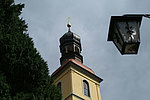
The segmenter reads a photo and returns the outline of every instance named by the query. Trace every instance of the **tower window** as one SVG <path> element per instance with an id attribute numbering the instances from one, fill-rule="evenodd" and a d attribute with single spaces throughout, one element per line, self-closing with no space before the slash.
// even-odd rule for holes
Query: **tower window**
<path id="1" fill-rule="evenodd" d="M 57 85 L 57 86 L 60 90 L 61 92 L 61 83 L 60 81 Z"/>
<path id="2" fill-rule="evenodd" d="M 75 52 L 80 53 L 79 48 L 77 47 L 75 47 Z"/>
<path id="3" fill-rule="evenodd" d="M 69 52 L 73 52 L 74 50 L 73 51 L 73 46 L 71 44 L 69 47 L 68 45 L 68 50 Z"/>
<path id="4" fill-rule="evenodd" d="M 83 80 L 83 84 L 84 94 L 85 95 L 89 97 L 90 97 L 89 84 L 86 80 Z"/>

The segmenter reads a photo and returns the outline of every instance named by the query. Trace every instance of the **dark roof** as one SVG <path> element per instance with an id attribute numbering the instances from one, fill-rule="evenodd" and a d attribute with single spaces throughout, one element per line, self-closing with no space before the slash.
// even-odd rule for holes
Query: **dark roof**
<path id="1" fill-rule="evenodd" d="M 70 31 L 69 31 L 63 35 L 60 39 L 60 44 L 63 44 L 67 42 L 73 42 L 80 43 L 80 36 L 79 36 L 76 34 Z"/>

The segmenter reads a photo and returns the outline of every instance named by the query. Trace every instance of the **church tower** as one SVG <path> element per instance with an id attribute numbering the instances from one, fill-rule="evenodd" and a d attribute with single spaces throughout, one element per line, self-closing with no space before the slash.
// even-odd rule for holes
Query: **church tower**
<path id="1" fill-rule="evenodd" d="M 62 100 L 101 100 L 100 89 L 100 83 L 102 80 L 101 78 L 95 75 L 94 71 L 87 67 L 88 66 L 83 65 L 83 58 L 81 54 L 81 50 L 82 50 L 81 46 L 80 37 L 76 34 L 70 31 L 71 24 L 68 21 L 67 27 L 68 25 L 68 32 L 63 35 L 60 39 L 60 49 L 61 55 L 60 62 L 61 66 L 54 72 L 53 72 L 51 76 L 54 78 L 54 84 L 60 88 L 61 90 L 62 96 Z"/>

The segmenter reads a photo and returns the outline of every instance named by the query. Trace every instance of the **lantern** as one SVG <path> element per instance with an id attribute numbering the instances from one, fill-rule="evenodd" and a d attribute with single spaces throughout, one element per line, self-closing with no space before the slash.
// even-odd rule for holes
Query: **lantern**
<path id="1" fill-rule="evenodd" d="M 118 49 L 122 55 L 125 54 L 137 54 L 138 52 L 139 45 L 140 43 L 140 31 L 139 29 L 141 24 L 142 16 L 112 16 L 111 19 L 110 24 L 108 37 L 108 41 L 113 41 L 113 42 Z"/>

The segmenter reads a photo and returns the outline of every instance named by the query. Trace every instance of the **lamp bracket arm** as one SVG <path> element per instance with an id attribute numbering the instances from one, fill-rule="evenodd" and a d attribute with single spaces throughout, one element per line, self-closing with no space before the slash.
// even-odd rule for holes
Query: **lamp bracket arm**
<path id="1" fill-rule="evenodd" d="M 150 19 L 150 14 L 124 14 L 126 15 L 122 15 L 128 17 L 136 16 L 140 16 L 145 17 Z"/>
<path id="2" fill-rule="evenodd" d="M 150 18 L 150 14 L 144 14 L 143 16 L 147 18 Z"/>

